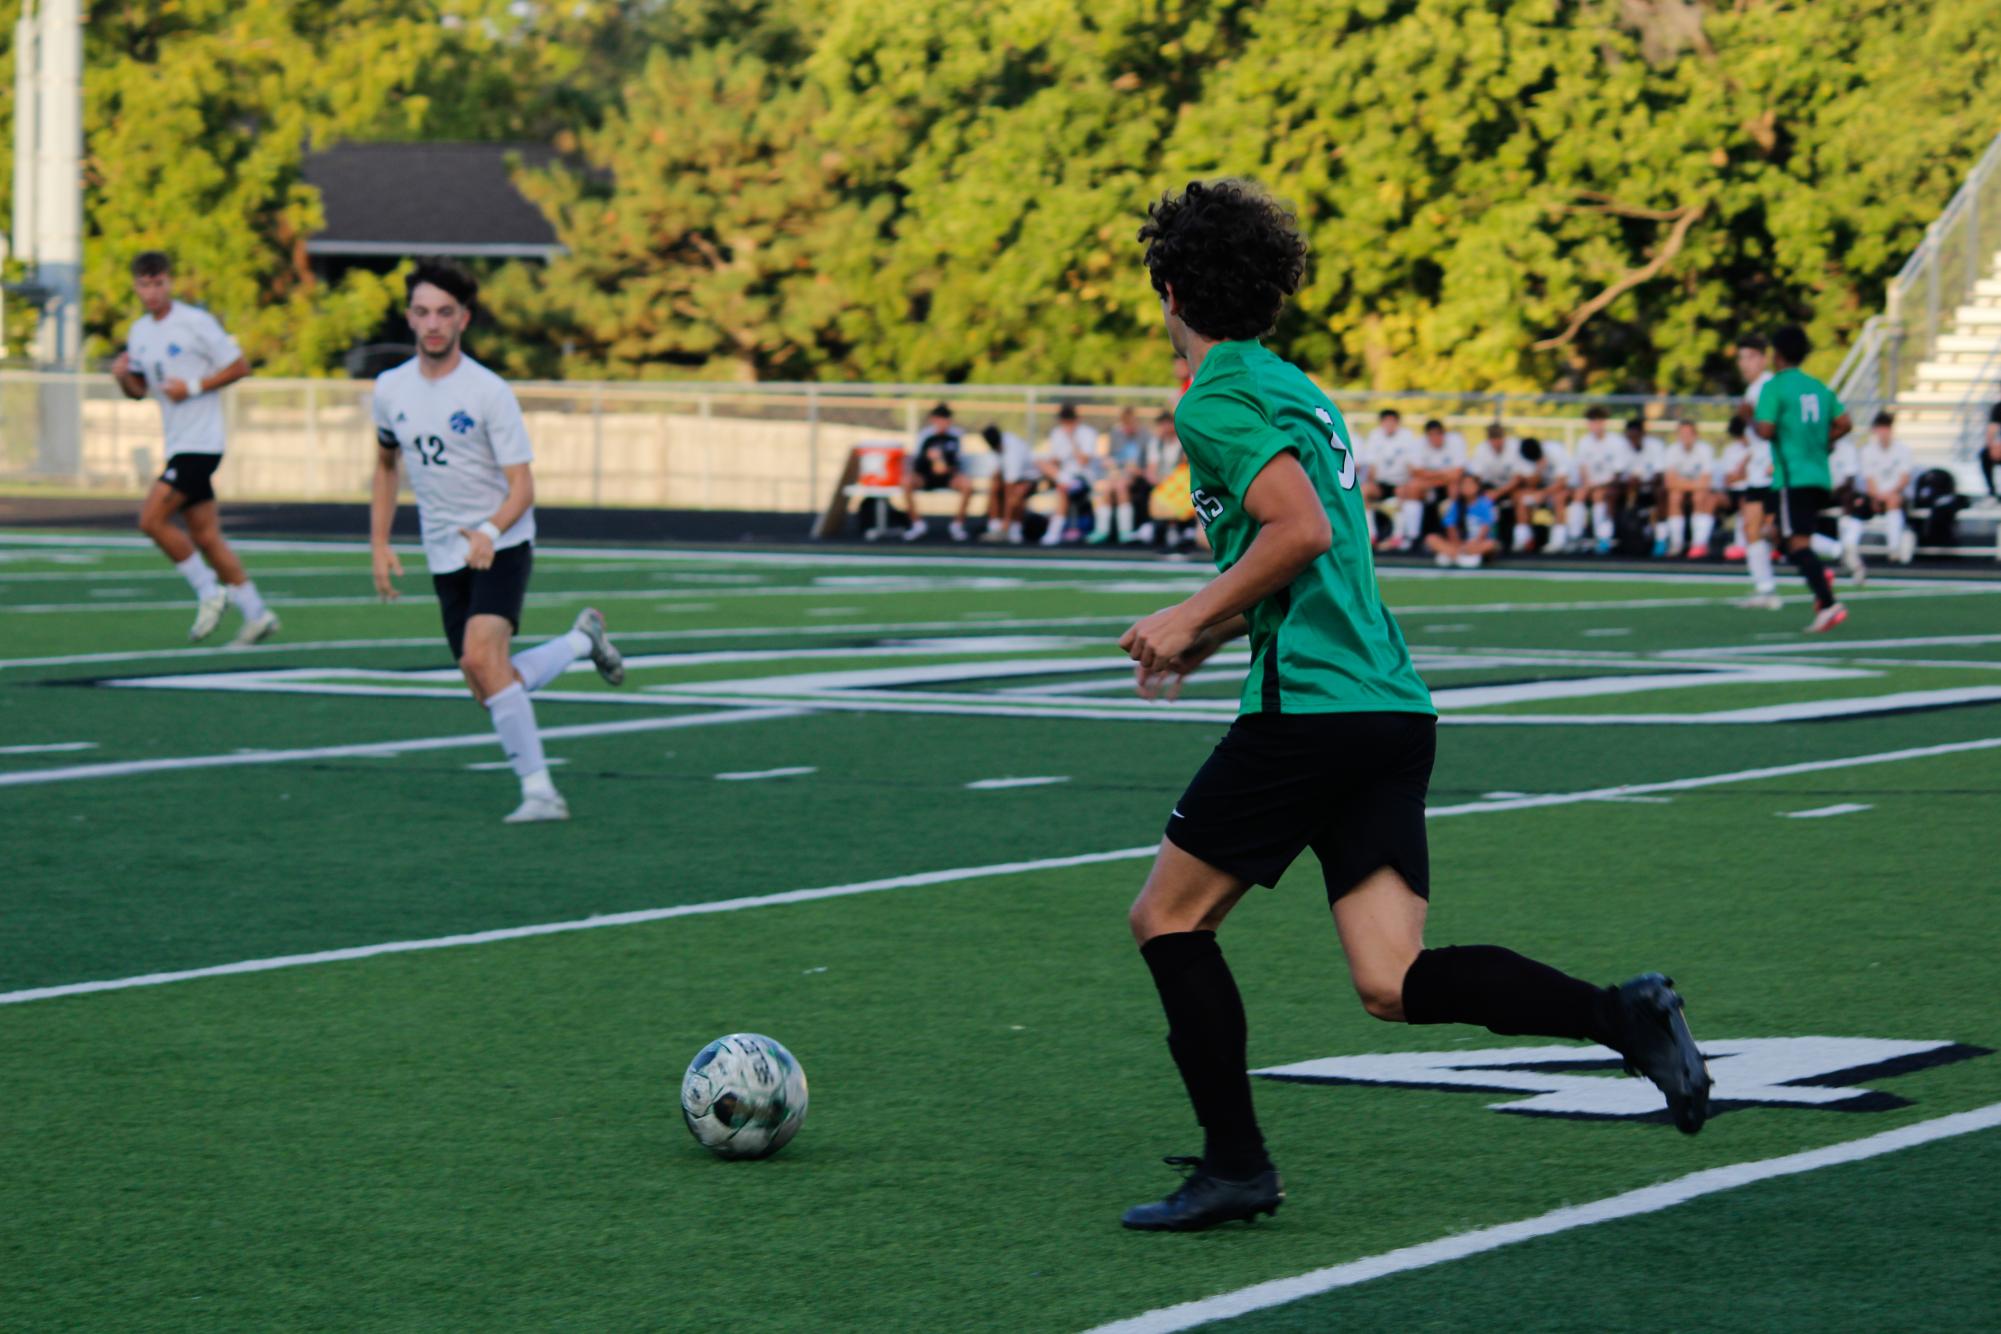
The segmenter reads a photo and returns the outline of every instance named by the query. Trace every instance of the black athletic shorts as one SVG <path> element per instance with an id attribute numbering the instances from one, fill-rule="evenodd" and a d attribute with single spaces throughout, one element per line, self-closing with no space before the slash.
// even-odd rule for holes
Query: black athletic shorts
<path id="1" fill-rule="evenodd" d="M 1772 514 L 1775 509 L 1776 494 L 1772 486 L 1742 488 L 1739 494 L 1743 503 L 1754 503 L 1760 505 L 1766 514 Z"/>
<path id="2" fill-rule="evenodd" d="M 1237 719 L 1188 787 L 1168 822 L 1165 836 L 1179 848 L 1211 865 L 1259 885 L 1274 886 L 1303 849 L 1311 847 L 1321 861 L 1330 903 L 1386 865 L 1395 868 L 1417 894 L 1429 898 L 1429 866 L 1424 804 L 1435 755 L 1436 718 L 1425 714 L 1381 712 L 1318 714 L 1246 714 Z"/>
<path id="3" fill-rule="evenodd" d="M 433 584 L 439 601 L 445 635 L 455 661 L 463 655 L 465 629 L 470 616 L 486 614 L 505 617 L 517 633 L 532 565 L 532 543 L 525 542 L 497 551 L 492 566 L 482 571 L 466 566 L 447 574 L 433 575 Z"/>
<path id="4" fill-rule="evenodd" d="M 1821 512 L 1831 504 L 1832 496 L 1830 489 L 1818 487 L 1794 487 L 1781 489 L 1778 493 L 1778 512 L 1781 535 L 1789 538 L 1798 535 L 1811 535 L 1818 530 Z"/>
<path id="5" fill-rule="evenodd" d="M 215 500 L 212 478 L 223 458 L 219 454 L 183 453 L 170 456 L 159 479 L 181 494 L 189 505 Z"/>

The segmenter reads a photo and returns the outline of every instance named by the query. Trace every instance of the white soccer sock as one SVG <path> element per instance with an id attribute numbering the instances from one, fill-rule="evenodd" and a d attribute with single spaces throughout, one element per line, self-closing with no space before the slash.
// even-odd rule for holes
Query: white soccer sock
<path id="1" fill-rule="evenodd" d="M 1586 535 L 1588 519 L 1586 505 L 1581 502 L 1572 502 L 1567 508 L 1565 524 L 1570 540 L 1575 541 L 1580 540 Z"/>
<path id="2" fill-rule="evenodd" d="M 1591 507 L 1592 524 L 1594 535 L 1599 541 L 1609 541 L 1615 536 L 1615 528 L 1609 505 L 1605 502 L 1594 502 Z"/>
<path id="3" fill-rule="evenodd" d="M 1527 524 L 1519 523 L 1514 526 L 1513 533 L 1513 547 L 1518 552 L 1525 552 L 1533 541 L 1533 528 Z"/>
<path id="4" fill-rule="evenodd" d="M 1396 532 L 1399 537 L 1407 541 L 1415 541 L 1422 532 L 1422 502 L 1408 498 L 1399 501 L 1396 519 Z"/>
<path id="5" fill-rule="evenodd" d="M 573 631 L 512 655 L 511 664 L 528 692 L 540 690 L 561 675 L 570 664 L 590 651 L 590 639 L 580 631 Z"/>
<path id="6" fill-rule="evenodd" d="M 1122 537 L 1130 535 L 1133 529 L 1134 512 L 1131 503 L 1120 503 L 1114 509 L 1114 525 L 1116 533 Z"/>
<path id="7" fill-rule="evenodd" d="M 1692 523 L 1693 546 L 1704 549 L 1710 545 L 1713 535 L 1716 521 L 1713 514 L 1699 513 L 1694 516 Z"/>
<path id="8" fill-rule="evenodd" d="M 1687 533 L 1687 517 L 1677 513 L 1667 520 L 1667 539 L 1672 549 L 1679 550 L 1683 547 Z"/>
<path id="9" fill-rule="evenodd" d="M 1845 552 L 1859 549 L 1859 545 L 1864 533 L 1865 525 L 1863 520 L 1852 515 L 1844 514 L 1838 518 L 1838 526 L 1840 533 L 1840 542 Z"/>
<path id="10" fill-rule="evenodd" d="M 219 586 L 219 582 L 214 572 L 206 563 L 198 550 L 184 560 L 175 563 L 175 567 L 187 581 L 198 599 L 205 599 L 213 595 Z"/>
<path id="11" fill-rule="evenodd" d="M 547 776 L 547 765 L 531 702 L 527 692 L 519 682 L 496 693 L 486 701 L 492 722 L 514 771 L 521 780 L 524 795 L 554 789 Z"/>
<path id="12" fill-rule="evenodd" d="M 1756 591 L 1762 595 L 1775 591 L 1776 583 L 1773 572 L 1772 547 L 1769 541 L 1761 539 L 1748 545 L 1746 551 L 1746 562 L 1751 573 Z"/>
<path id="13" fill-rule="evenodd" d="M 230 597 L 246 620 L 254 620 L 264 615 L 268 609 L 252 581 L 246 579 L 242 584 L 229 586 L 228 591 Z"/>
<path id="14" fill-rule="evenodd" d="M 1906 528 L 1906 518 L 1903 510 L 1899 508 L 1887 510 L 1884 515 L 1884 524 L 1886 540 L 1893 551 L 1903 538 Z"/>
<path id="15" fill-rule="evenodd" d="M 1842 544 L 1837 540 L 1817 532 L 1810 536 L 1811 549 L 1824 560 L 1839 560 L 1842 555 Z"/>

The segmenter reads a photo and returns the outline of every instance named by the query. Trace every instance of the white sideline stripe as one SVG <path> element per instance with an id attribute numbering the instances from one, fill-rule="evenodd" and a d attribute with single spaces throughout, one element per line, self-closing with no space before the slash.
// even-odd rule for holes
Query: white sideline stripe
<path id="1" fill-rule="evenodd" d="M 947 569 L 970 569 L 1134 571 L 1186 576 L 1188 565 L 1153 558 L 1109 559 L 1071 557 L 935 554 L 920 549 L 898 554 L 771 550 L 679 549 L 644 547 L 537 545 L 536 558 L 634 561 L 813 568 L 844 566 L 859 568 L 905 568 L 931 566 Z M 1379 579 L 1475 581 L 1499 579 L 1541 582 L 1617 582 L 1727 586 L 1741 595 L 1741 575 L 1697 570 L 1518 570 L 1499 568 L 1469 571 L 1393 565 L 1377 569 Z M 61 534 L 0 530 L 0 547 L 54 548 L 71 551 L 96 549 L 108 554 L 155 549 L 149 538 L 116 534 Z M 368 555 L 370 548 L 366 541 L 251 538 L 230 539 L 237 549 L 262 552 Z M 1982 580 L 1872 575 L 1871 584 L 1880 587 L 1989 587 L 2001 592 L 2001 586 Z M 421 557 L 420 545 L 396 543 L 398 555 Z"/>
<path id="2" fill-rule="evenodd" d="M 1845 814 L 1865 812 L 1874 808 L 1872 804 L 1843 803 L 1822 807 L 1785 813 L 1789 818 L 1801 819 L 1826 818 Z"/>
<path id="3" fill-rule="evenodd" d="M 233 974 L 365 958 L 376 955 L 482 943 L 834 897 L 878 890 L 1150 857 L 1159 849 L 1156 845 L 1033 861 L 920 873 L 851 885 L 791 891 L 706 903 L 601 916 L 574 921 L 255 960 L 111 980 L 66 984 L 0 994 L 0 1005 Z M 1469 803 L 1427 810 L 1428 819 L 1599 801 L 1653 791 L 1681 790 L 1821 770 L 1884 763 L 1963 751 L 2001 747 L 2001 737 L 1637 785 Z M 699 715 L 680 721 L 729 720 L 721 715 Z M 586 729 L 568 728 L 545 733 L 584 734 Z"/>
<path id="4" fill-rule="evenodd" d="M 26 744 L 0 746 L 0 755 L 23 755 L 83 751 L 97 748 L 99 743 L 88 741 L 74 741 L 72 742 Z"/>
<path id="5" fill-rule="evenodd" d="M 17 786 L 187 770 L 345 758 L 376 758 L 411 752 L 498 745 L 498 736 L 490 732 L 322 747 L 256 751 L 124 761 L 0 774 L 0 787 Z M 540 734 L 545 741 L 795 717 L 807 710 L 781 707 L 724 711 L 543 728 Z"/>
<path id="6" fill-rule="evenodd" d="M 819 772 L 816 766 L 792 766 L 756 771 L 745 771 L 718 773 L 715 778 L 721 781 L 754 781 L 782 777 L 805 776 Z"/>
<path id="7" fill-rule="evenodd" d="M 986 791 L 1046 786 L 1060 784 L 1070 781 L 1067 776 L 1031 776 L 984 779 L 972 781 L 964 785 L 969 790 Z"/>
<path id="8" fill-rule="evenodd" d="M 0 993 L 0 1004 L 15 1004 L 67 996 L 158 985 L 188 980 L 364 959 L 383 955 L 453 948 L 781 905 L 803 903 L 883 891 L 1066 868 L 1154 856 L 1157 844 L 1143 847 L 919 873 L 832 886 L 605 915 L 553 923 L 506 928 L 427 939 L 400 941 L 277 957 L 103 981 L 71 984 Z"/>
<path id="9" fill-rule="evenodd" d="M 1528 809 L 1647 794 L 1691 790 L 1736 782 L 1755 781 L 1844 768 L 1858 767 L 1952 754 L 2001 748 L 2001 737 L 1991 737 L 1854 756 L 1791 763 L 1714 775 L 1608 787 L 1573 793 L 1536 795 L 1434 808 L 1426 813 L 1431 818 L 1488 811 Z"/>
<path id="10" fill-rule="evenodd" d="M 1598 1224 L 1658 1212 L 1707 1196 L 1765 1181 L 1862 1161 L 1929 1143 L 2001 1126 L 2001 1102 L 1842 1143 L 1777 1157 L 1714 1168 L 1582 1204 L 1556 1209 L 1538 1216 L 1463 1233 L 1161 1309 L 1096 1327 L 1089 1334 L 1166 1334 L 1237 1317 L 1401 1273 L 1447 1263 L 1524 1242 Z"/>
<path id="11" fill-rule="evenodd" d="M 442 635 L 414 637 L 288 642 L 284 641 L 240 648 L 231 646 L 127 650 L 0 660 L 0 669 L 79 665 L 128 661 L 169 660 L 198 657 L 382 648 L 425 647 L 443 648 Z M 893 635 L 918 632 L 963 632 L 970 628 L 963 621 L 878 622 L 864 625 L 713 627 L 673 630 L 615 631 L 615 641 L 656 640 Z M 1130 618 L 1121 614 L 1048 618 L 984 618 L 978 629 L 1020 629 L 1129 624 Z"/>

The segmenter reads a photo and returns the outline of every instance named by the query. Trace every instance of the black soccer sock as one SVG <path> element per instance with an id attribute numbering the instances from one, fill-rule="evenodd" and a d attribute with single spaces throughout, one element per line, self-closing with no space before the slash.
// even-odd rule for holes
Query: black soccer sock
<path id="1" fill-rule="evenodd" d="M 1788 558 L 1805 579 L 1814 596 L 1817 607 L 1824 609 L 1832 605 L 1835 599 L 1825 566 L 1809 545 L 1788 550 Z"/>
<path id="2" fill-rule="evenodd" d="M 1477 945 L 1422 950 L 1406 974 L 1402 988 L 1406 1021 L 1413 1024 L 1465 1023 L 1482 1026 L 1502 1035 L 1535 1035 L 1603 1041 L 1610 1032 L 1611 992 L 1500 947 Z"/>
<path id="3" fill-rule="evenodd" d="M 1239 1181 L 1271 1167 L 1254 1114 L 1247 1067 L 1247 1026 L 1241 997 L 1213 932 L 1199 931 L 1158 935 L 1141 946 L 1141 954 L 1151 971 L 1170 1027 L 1168 1044 L 1205 1135 L 1204 1166 L 1219 1176 Z"/>

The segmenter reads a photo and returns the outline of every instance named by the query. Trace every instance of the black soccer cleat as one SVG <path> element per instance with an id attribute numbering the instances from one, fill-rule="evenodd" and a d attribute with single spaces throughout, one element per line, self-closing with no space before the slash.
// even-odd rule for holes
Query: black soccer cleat
<path id="1" fill-rule="evenodd" d="M 1685 1020 L 1683 999 L 1672 989 L 1672 981 L 1659 973 L 1646 973 L 1611 989 L 1610 1021 L 1613 1039 L 1607 1043 L 1623 1056 L 1627 1073 L 1646 1077 L 1663 1092 L 1674 1123 L 1684 1134 L 1697 1134 L 1708 1117 L 1712 1078 Z"/>
<path id="2" fill-rule="evenodd" d="M 1274 1215 L 1285 1198 L 1282 1181 L 1276 1168 L 1268 1168 L 1248 1180 L 1234 1181 L 1213 1175 L 1202 1167 L 1199 1157 L 1167 1157 L 1167 1165 L 1193 1169 L 1180 1187 L 1162 1201 L 1134 1206 L 1125 1212 L 1122 1223 L 1128 1229 L 1166 1231 L 1199 1231 L 1234 1220 L 1254 1221 L 1259 1215 Z"/>

